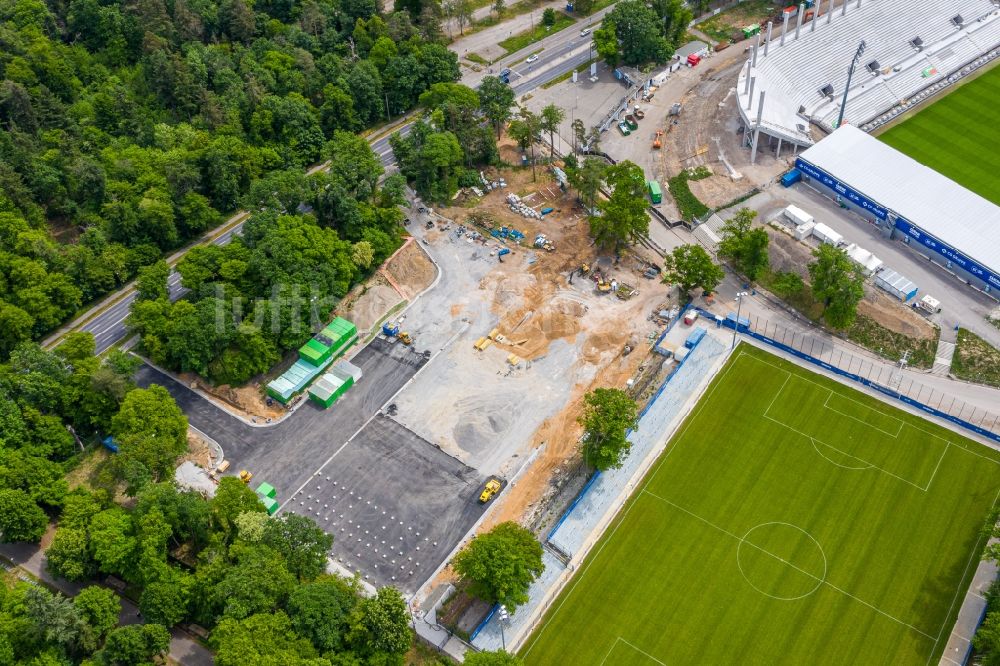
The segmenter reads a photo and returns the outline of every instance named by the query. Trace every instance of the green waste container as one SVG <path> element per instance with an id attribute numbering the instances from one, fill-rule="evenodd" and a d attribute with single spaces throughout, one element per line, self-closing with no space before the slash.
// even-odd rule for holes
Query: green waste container
<path id="1" fill-rule="evenodd" d="M 263 497 L 275 498 L 276 494 L 275 488 L 270 484 L 266 482 L 263 482 L 257 487 L 256 492 Z"/>
<path id="2" fill-rule="evenodd" d="M 279 508 L 278 502 L 274 498 L 265 496 L 261 498 L 261 499 L 266 509 L 268 514 L 273 516 Z"/>

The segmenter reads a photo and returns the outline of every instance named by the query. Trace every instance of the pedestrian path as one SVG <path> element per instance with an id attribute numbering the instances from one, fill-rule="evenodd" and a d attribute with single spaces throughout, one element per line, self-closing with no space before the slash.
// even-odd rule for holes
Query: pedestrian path
<path id="1" fill-rule="evenodd" d="M 947 376 L 950 371 L 953 357 L 956 346 L 955 342 L 950 342 L 940 339 L 931 373 L 940 376 Z"/>

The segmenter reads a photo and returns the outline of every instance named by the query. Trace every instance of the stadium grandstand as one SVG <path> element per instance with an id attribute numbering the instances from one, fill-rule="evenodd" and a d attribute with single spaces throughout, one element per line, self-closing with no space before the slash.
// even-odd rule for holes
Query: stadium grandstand
<path id="1" fill-rule="evenodd" d="M 795 152 L 801 147 L 810 146 L 836 127 L 849 78 L 848 70 L 861 42 L 865 42 L 847 93 L 844 120 L 869 132 L 1000 55 L 1000 10 L 992 0 L 844 0 L 834 8 L 834 0 L 819 0 L 814 8 L 806 10 L 804 3 L 785 11 L 783 26 L 768 25 L 765 33 L 760 33 L 738 78 L 737 93 L 746 144 L 752 148 L 752 160 L 756 158 L 757 144 L 762 133 L 771 146 L 777 139 L 779 157 L 782 143 L 791 143 Z"/>
<path id="2" fill-rule="evenodd" d="M 796 165 L 805 179 L 849 209 L 870 221 L 886 235 L 901 240 L 912 250 L 937 263 L 970 285 L 988 293 L 1000 293 L 1000 207 L 853 126 L 846 124 L 797 156 Z"/>

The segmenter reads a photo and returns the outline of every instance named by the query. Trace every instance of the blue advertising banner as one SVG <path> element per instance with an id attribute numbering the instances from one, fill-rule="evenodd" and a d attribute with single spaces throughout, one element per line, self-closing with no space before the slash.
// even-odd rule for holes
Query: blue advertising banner
<path id="1" fill-rule="evenodd" d="M 1000 288 L 1000 276 L 967 257 L 961 253 L 915 226 L 904 218 L 897 217 L 895 227 L 905 235 L 944 257 L 955 265 L 984 281 L 993 288 Z"/>
<path id="2" fill-rule="evenodd" d="M 894 225 L 901 233 L 925 246 L 970 274 L 982 280 L 993 289 L 1000 289 L 1000 274 L 986 268 L 945 243 L 928 234 L 902 217 L 896 217 Z M 857 205 L 883 220 L 887 219 L 888 211 L 882 206 L 847 186 L 821 169 L 797 157 L 795 166 L 805 174 L 839 194 L 846 200 Z"/>
<path id="3" fill-rule="evenodd" d="M 887 219 L 887 212 L 884 207 L 844 184 L 824 171 L 797 157 L 796 162 L 796 168 L 834 191 L 848 201 L 870 212 L 877 217 L 883 220 Z"/>

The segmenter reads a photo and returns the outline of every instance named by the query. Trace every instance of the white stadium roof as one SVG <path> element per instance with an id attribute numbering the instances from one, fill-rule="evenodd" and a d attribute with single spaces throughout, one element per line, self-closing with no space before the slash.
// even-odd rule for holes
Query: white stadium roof
<path id="1" fill-rule="evenodd" d="M 846 124 L 821 141 L 801 153 L 799 157 L 877 203 L 892 211 L 939 240 L 996 273 L 1000 273 L 1000 207 L 853 126 Z"/>
<path id="2" fill-rule="evenodd" d="M 774 26 L 774 33 L 764 56 L 766 34 L 761 35 L 755 66 L 742 68 L 736 88 L 740 112 L 748 126 L 756 127 L 760 92 L 766 92 L 760 130 L 805 146 L 813 143 L 810 121 L 830 132 L 836 123 L 847 78 L 847 69 L 862 39 L 867 47 L 857 66 L 848 95 L 845 120 L 859 126 L 874 121 L 887 112 L 911 105 L 936 91 L 973 63 L 980 64 L 992 58 L 1000 44 L 1000 11 L 988 0 L 843 0 L 830 12 L 830 0 L 818 0 L 814 10 L 819 16 L 797 27 L 798 17 L 790 18 L 782 46 L 779 24 Z M 748 79 L 754 79 L 752 91 Z"/>

